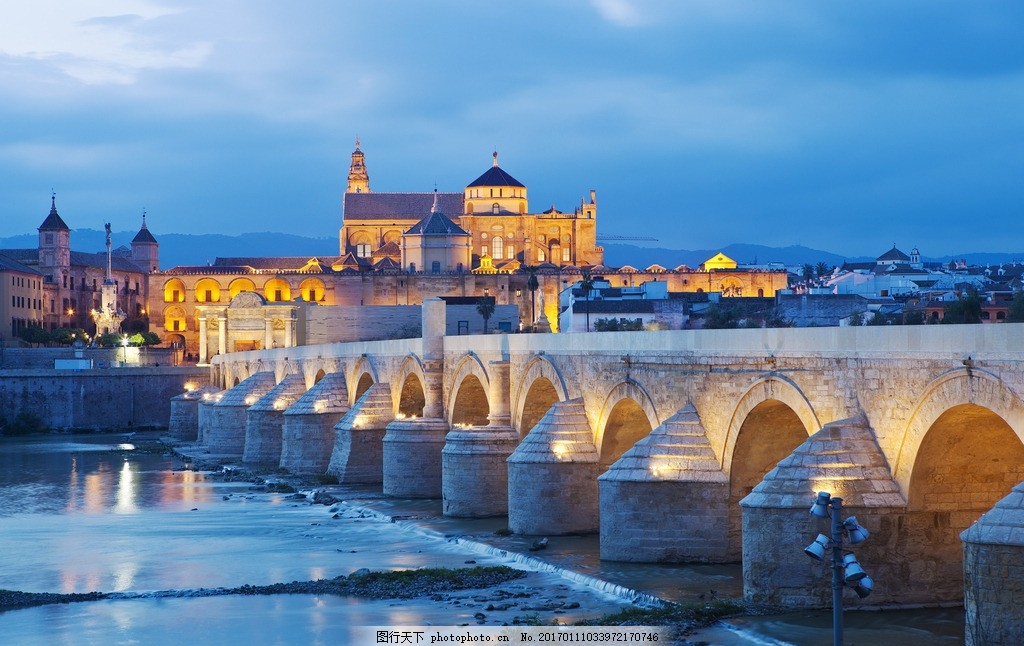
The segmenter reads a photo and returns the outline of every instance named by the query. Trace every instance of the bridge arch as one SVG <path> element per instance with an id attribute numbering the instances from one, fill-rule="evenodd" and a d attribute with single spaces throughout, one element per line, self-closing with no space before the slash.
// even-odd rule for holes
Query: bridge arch
<path id="1" fill-rule="evenodd" d="M 982 370 L 961 368 L 942 374 L 932 382 L 919 399 L 909 420 L 896 466 L 897 481 L 906 495 L 907 508 L 895 539 L 909 552 L 918 570 L 917 585 L 951 600 L 961 598 L 963 589 L 961 584 L 963 551 L 959 535 L 1024 479 L 1024 402 L 997 376 Z"/>
<path id="2" fill-rule="evenodd" d="M 405 359 L 401 365 L 391 390 L 392 394 L 396 397 L 395 406 L 397 416 L 412 417 L 423 417 L 426 402 L 425 387 L 426 381 L 422 363 L 417 356 L 410 354 Z"/>
<path id="3" fill-rule="evenodd" d="M 372 360 L 367 355 L 363 355 L 354 364 L 347 380 L 347 384 L 351 399 L 350 404 L 354 406 L 360 397 L 375 383 L 379 381 L 377 370 Z"/>
<path id="4" fill-rule="evenodd" d="M 820 430 L 821 425 L 809 402 L 797 385 L 787 378 L 777 375 L 767 375 L 755 381 L 739 400 L 731 416 L 723 452 L 723 469 L 729 477 L 729 491 L 728 510 L 730 508 L 727 552 L 730 560 L 739 560 L 742 552 L 742 516 L 739 512 L 739 501 L 749 493 L 779 461 L 789 455 L 811 435 Z"/>
<path id="5" fill-rule="evenodd" d="M 957 406 L 972 405 L 986 409 L 1002 419 L 1020 440 L 1024 443 L 1024 401 L 998 377 L 986 371 L 976 369 L 960 368 L 940 375 L 927 386 L 915 405 L 904 433 L 902 443 L 895 461 L 894 476 L 902 491 L 909 495 L 912 476 L 916 462 L 928 432 L 943 415 Z"/>
<path id="6" fill-rule="evenodd" d="M 472 426 L 483 426 L 488 424 L 487 418 L 490 414 L 489 389 L 489 378 L 480 358 L 471 352 L 460 359 L 453 374 L 447 407 L 447 417 L 452 425 L 465 424 Z"/>
<path id="7" fill-rule="evenodd" d="M 596 425 L 595 443 L 600 455 L 600 471 L 604 471 L 639 440 L 649 434 L 652 429 L 658 426 L 661 422 L 652 399 L 642 385 L 630 378 L 613 387 L 606 398 Z"/>
<path id="8" fill-rule="evenodd" d="M 558 369 L 549 358 L 543 355 L 537 355 L 529 361 L 518 382 L 512 404 L 512 426 L 518 430 L 521 437 L 526 435 L 554 403 L 569 399 L 564 379 Z"/>

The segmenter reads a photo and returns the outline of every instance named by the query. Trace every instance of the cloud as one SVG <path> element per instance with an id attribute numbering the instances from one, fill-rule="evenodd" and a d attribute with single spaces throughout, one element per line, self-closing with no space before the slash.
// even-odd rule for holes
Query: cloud
<path id="1" fill-rule="evenodd" d="M 87 85 L 131 84 L 147 69 L 194 68 L 202 64 L 211 53 L 211 43 L 189 41 L 171 46 L 152 35 L 155 23 L 179 12 L 148 0 L 81 0 L 71 3 L 54 0 L 37 0 L 32 3 L 7 3 L 0 10 L 0 42 L 8 64 L 19 61 L 29 65 L 38 63 Z"/>
<path id="2" fill-rule="evenodd" d="M 646 22 L 645 18 L 640 12 L 633 2 L 629 0 L 590 0 L 591 3 L 603 19 L 609 22 L 622 27 L 638 27 Z"/>

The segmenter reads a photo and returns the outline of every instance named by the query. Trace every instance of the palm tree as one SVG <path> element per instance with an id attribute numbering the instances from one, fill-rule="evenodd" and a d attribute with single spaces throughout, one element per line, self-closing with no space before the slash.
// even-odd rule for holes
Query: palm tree
<path id="1" fill-rule="evenodd" d="M 594 282 L 589 272 L 583 272 L 580 288 L 584 293 L 586 304 L 585 315 L 586 313 L 586 331 L 590 332 L 589 319 L 589 309 L 590 293 L 593 288 Z"/>
<path id="2" fill-rule="evenodd" d="M 533 266 L 524 267 L 528 274 L 527 286 L 531 293 L 531 327 L 536 320 L 535 311 L 535 293 L 539 286 L 539 282 L 536 274 L 537 268 Z"/>
<path id="3" fill-rule="evenodd" d="M 484 296 L 477 299 L 476 308 L 478 312 L 484 320 L 484 334 L 488 334 L 488 322 L 495 310 L 495 302 L 493 297 Z"/>

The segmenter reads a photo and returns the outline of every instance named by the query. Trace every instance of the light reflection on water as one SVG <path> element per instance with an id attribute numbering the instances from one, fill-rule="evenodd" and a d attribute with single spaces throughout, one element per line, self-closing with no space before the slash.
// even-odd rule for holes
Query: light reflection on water
<path id="1" fill-rule="evenodd" d="M 137 514 L 142 508 L 165 507 L 180 507 L 197 502 L 197 484 L 203 483 L 203 474 L 189 471 L 171 471 L 181 465 L 169 457 L 136 453 L 136 444 L 117 441 L 122 436 L 96 435 L 75 438 L 71 441 L 51 436 L 24 438 L 0 438 L 0 486 L 5 494 L 0 497 L 0 517 L 26 513 L 107 514 Z"/>

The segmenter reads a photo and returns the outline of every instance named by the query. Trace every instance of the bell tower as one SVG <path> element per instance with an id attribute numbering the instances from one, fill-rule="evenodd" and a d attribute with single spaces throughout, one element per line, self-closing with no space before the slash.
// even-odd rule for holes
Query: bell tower
<path id="1" fill-rule="evenodd" d="M 369 180 L 365 165 L 364 155 L 360 148 L 360 141 L 357 136 L 355 149 L 351 156 L 351 161 L 348 179 L 347 192 L 352 193 L 359 193 L 370 192 Z"/>

